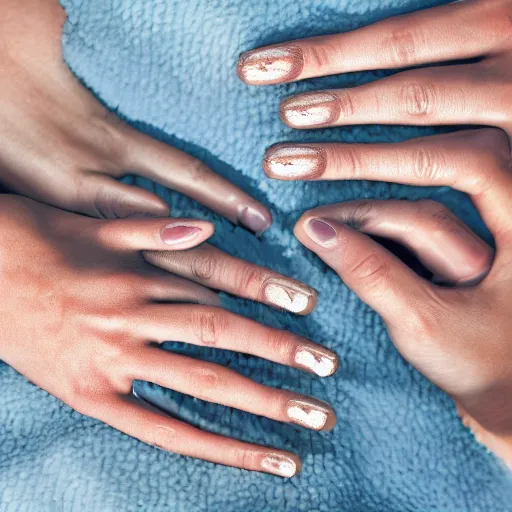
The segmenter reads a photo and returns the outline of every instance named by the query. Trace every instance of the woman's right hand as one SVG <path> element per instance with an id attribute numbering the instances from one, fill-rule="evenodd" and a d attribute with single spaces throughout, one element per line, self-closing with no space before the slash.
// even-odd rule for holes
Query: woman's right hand
<path id="1" fill-rule="evenodd" d="M 2 227 L 2 246 L 0 250 L 0 288 L 3 292 L 0 304 L 0 357 L 27 378 L 81 413 L 98 419 L 129 435 L 166 450 L 232 466 L 290 477 L 301 468 L 297 455 L 275 449 L 254 445 L 202 431 L 158 411 L 132 394 L 132 380 L 144 380 L 212 402 L 240 409 L 279 421 L 295 423 L 316 430 L 330 430 L 336 421 L 332 407 L 313 398 L 259 384 L 227 368 L 159 349 L 155 344 L 170 340 L 243 352 L 325 376 L 332 374 L 338 365 L 335 354 L 297 335 L 267 327 L 219 308 L 216 294 L 200 285 L 167 273 L 147 263 L 141 251 L 158 251 L 157 258 L 199 244 L 211 235 L 213 228 L 208 222 L 179 219 L 132 219 L 104 221 L 69 213 L 22 198 L 0 195 L 0 223 Z M 164 302 L 189 302 L 185 304 L 168 304 Z"/>

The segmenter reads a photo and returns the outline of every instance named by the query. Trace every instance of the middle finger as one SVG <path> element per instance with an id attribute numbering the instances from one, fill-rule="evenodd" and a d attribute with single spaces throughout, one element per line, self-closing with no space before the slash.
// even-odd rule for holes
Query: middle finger
<path id="1" fill-rule="evenodd" d="M 478 124 L 498 126 L 504 126 L 506 122 L 503 116 L 509 101 L 506 81 L 490 83 L 481 76 L 489 76 L 483 68 L 487 63 L 420 69 L 399 73 L 390 77 L 350 89 L 310 92 L 285 99 L 281 104 L 280 113 L 283 122 L 293 128 L 301 129 L 360 124 L 448 125 L 453 124 Z"/>

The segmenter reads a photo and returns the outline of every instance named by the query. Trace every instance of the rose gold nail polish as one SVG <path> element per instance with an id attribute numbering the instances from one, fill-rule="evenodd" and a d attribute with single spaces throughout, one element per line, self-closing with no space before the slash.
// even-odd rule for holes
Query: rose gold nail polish
<path id="1" fill-rule="evenodd" d="M 330 431 L 334 426 L 336 422 L 335 414 L 331 407 L 321 401 L 307 397 L 300 399 L 290 400 L 287 405 L 287 415 L 292 422 L 317 431 Z"/>
<path id="2" fill-rule="evenodd" d="M 276 454 L 269 454 L 262 460 L 261 464 L 262 468 L 270 473 L 280 476 L 288 478 L 294 476 L 297 472 L 297 465 L 295 461 L 290 457 L 284 455 Z"/>
<path id="3" fill-rule="evenodd" d="M 264 297 L 270 303 L 276 306 L 291 312 L 299 314 L 308 314 L 313 310 L 316 304 L 317 300 L 316 292 L 312 289 L 298 283 L 291 283 L 289 280 L 273 278 L 267 281 L 263 290 Z"/>
<path id="4" fill-rule="evenodd" d="M 265 171 L 269 176 L 283 179 L 310 179 L 318 177 L 325 171 L 326 165 L 326 156 L 323 148 L 299 144 L 278 144 L 267 149 L 263 162 L 263 167 Z"/>
<path id="5" fill-rule="evenodd" d="M 336 370 L 338 366 L 338 361 L 336 356 L 330 352 L 315 348 L 317 347 L 302 346 L 297 351 L 295 355 L 295 361 L 297 365 L 307 369 L 312 372 L 321 377 L 326 377 L 332 375 Z"/>
<path id="6" fill-rule="evenodd" d="M 290 126 L 300 128 L 327 125 L 334 123 L 340 117 L 340 103 L 338 97 L 329 92 L 320 92 L 318 93 L 308 93 L 293 97 L 283 101 L 280 108 L 280 114 L 283 121 Z"/>
<path id="7" fill-rule="evenodd" d="M 289 46 L 278 46 L 269 48 L 250 51 L 241 55 L 239 61 L 237 68 L 237 72 L 242 81 L 250 85 L 265 85 L 286 82 L 296 79 L 302 71 L 304 63 L 302 52 L 299 47 Z"/>

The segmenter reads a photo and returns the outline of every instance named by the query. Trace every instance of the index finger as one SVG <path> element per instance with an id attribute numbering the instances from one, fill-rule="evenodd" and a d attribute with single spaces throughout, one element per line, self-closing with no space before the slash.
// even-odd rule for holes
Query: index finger
<path id="1" fill-rule="evenodd" d="M 497 8 L 495 3 L 489 2 L 463 1 L 406 15 L 393 17 L 347 33 L 315 37 L 269 46 L 244 53 L 240 57 L 237 70 L 240 78 L 249 85 L 268 85 L 348 72 L 378 69 L 390 69 L 436 62 L 477 57 L 496 50 L 502 45 L 510 23 L 504 9 Z"/>

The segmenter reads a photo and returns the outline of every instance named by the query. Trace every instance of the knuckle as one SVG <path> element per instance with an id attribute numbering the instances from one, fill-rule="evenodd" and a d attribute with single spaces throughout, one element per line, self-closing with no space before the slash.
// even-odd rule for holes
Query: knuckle
<path id="1" fill-rule="evenodd" d="M 413 82 L 402 85 L 400 91 L 400 97 L 405 113 L 411 116 L 420 117 L 431 115 L 435 107 L 436 97 L 436 88 L 431 84 L 420 82 Z"/>
<path id="2" fill-rule="evenodd" d="M 443 204 L 433 200 L 425 199 L 420 201 L 420 211 L 424 212 L 434 223 L 436 228 L 446 230 L 452 232 L 457 219 L 448 207 Z"/>
<path id="3" fill-rule="evenodd" d="M 318 69 L 321 69 L 330 64 L 332 55 L 337 55 L 337 50 L 323 40 L 321 43 L 308 45 L 310 46 L 306 48 L 307 54 L 307 59 L 309 62 L 309 64 Z"/>
<path id="4" fill-rule="evenodd" d="M 258 455 L 252 450 L 241 448 L 239 449 L 235 449 L 232 456 L 233 460 L 235 466 L 242 469 L 251 470 L 259 467 L 258 460 Z"/>
<path id="5" fill-rule="evenodd" d="M 202 161 L 192 157 L 190 157 L 187 167 L 190 177 L 192 180 L 200 182 L 205 182 L 208 177 L 211 176 L 211 172 L 207 165 L 202 162 Z"/>
<path id="6" fill-rule="evenodd" d="M 441 152 L 431 149 L 420 148 L 420 149 L 414 151 L 412 156 L 413 162 L 413 172 L 415 177 L 421 181 L 434 182 L 438 180 L 444 167 L 444 159 Z"/>
<path id="7" fill-rule="evenodd" d="M 345 224 L 354 229 L 359 230 L 363 229 L 368 222 L 373 209 L 374 205 L 372 201 L 357 201 L 352 204 L 352 208 L 347 219 L 346 218 Z"/>
<path id="8" fill-rule="evenodd" d="M 149 425 L 145 430 L 146 434 L 143 440 L 149 445 L 168 451 L 174 451 L 176 446 L 178 443 L 178 436 L 175 429 L 168 425 Z"/>
<path id="9" fill-rule="evenodd" d="M 337 156 L 340 161 L 335 163 L 338 168 L 343 169 L 343 172 L 347 172 L 348 176 L 352 179 L 357 179 L 361 176 L 361 172 L 363 168 L 360 152 L 356 150 L 349 145 L 347 145 L 343 150 L 339 152 Z"/>
<path id="10" fill-rule="evenodd" d="M 291 361 L 297 348 L 297 344 L 292 335 L 284 331 L 276 329 L 270 329 L 267 338 L 267 346 L 271 354 L 281 361 Z"/>
<path id="11" fill-rule="evenodd" d="M 203 364 L 195 368 L 190 368 L 190 378 L 194 391 L 194 395 L 196 398 L 203 399 L 207 401 L 210 399 L 213 393 L 223 387 L 223 380 L 219 370 L 212 364 Z"/>
<path id="12" fill-rule="evenodd" d="M 212 255 L 205 255 L 200 257 L 196 257 L 192 259 L 192 264 L 191 271 L 193 275 L 196 278 L 201 281 L 209 281 L 215 276 L 217 268 L 217 262 L 216 258 Z"/>
<path id="13" fill-rule="evenodd" d="M 263 284 L 263 277 L 261 271 L 249 265 L 243 265 L 236 270 L 233 277 L 235 289 L 241 292 L 244 291 L 248 291 L 249 293 L 254 290 L 257 294 L 261 288 Z"/>
<path id="14" fill-rule="evenodd" d="M 128 155 L 129 144 L 126 144 L 126 139 L 125 135 L 124 124 L 121 120 L 115 113 L 105 110 L 103 115 L 98 116 L 91 124 L 96 127 L 95 134 L 95 146 L 99 148 L 101 152 L 112 166 L 116 168 L 123 167 Z"/>
<path id="15" fill-rule="evenodd" d="M 370 288 L 374 290 L 385 286 L 389 275 L 389 268 L 385 261 L 376 254 L 370 254 L 364 258 L 350 269 L 352 275 L 368 288 Z"/>
<path id="16" fill-rule="evenodd" d="M 353 116 L 355 112 L 355 108 L 352 93 L 346 90 L 337 91 L 336 95 L 339 108 L 340 114 L 343 118 Z"/>
<path id="17" fill-rule="evenodd" d="M 213 347 L 217 346 L 224 332 L 227 332 L 228 324 L 227 314 L 220 310 L 216 310 L 212 309 L 203 309 L 197 316 L 194 322 L 197 337 L 202 345 Z"/>
<path id="18" fill-rule="evenodd" d="M 390 36 L 383 40 L 383 50 L 388 55 L 392 63 L 399 67 L 404 67 L 415 62 L 418 49 L 418 45 L 419 35 L 413 30 L 400 28 L 392 32 Z"/>

